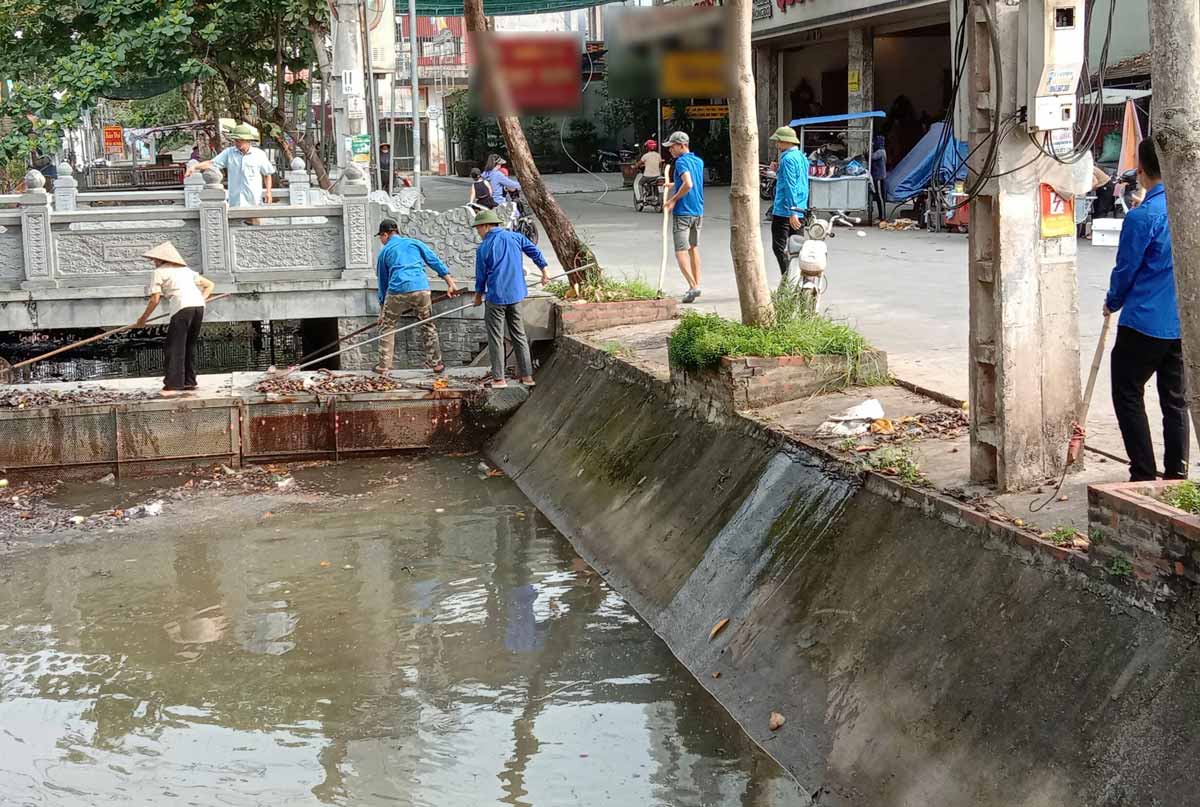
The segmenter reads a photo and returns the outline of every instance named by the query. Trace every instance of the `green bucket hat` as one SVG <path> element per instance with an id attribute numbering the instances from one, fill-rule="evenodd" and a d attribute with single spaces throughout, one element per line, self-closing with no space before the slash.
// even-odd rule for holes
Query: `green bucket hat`
<path id="1" fill-rule="evenodd" d="M 258 142 L 260 138 L 257 130 L 248 124 L 243 122 L 234 127 L 229 133 L 229 137 L 234 140 L 242 140 L 254 142 Z"/>
<path id="2" fill-rule="evenodd" d="M 487 224 L 501 225 L 502 223 L 498 215 L 494 209 L 485 209 L 480 211 L 476 214 L 471 226 L 477 226 Z"/>
<path id="3" fill-rule="evenodd" d="M 769 140 L 791 143 L 799 146 L 800 142 L 794 129 L 788 126 L 781 126 L 770 136 Z"/>

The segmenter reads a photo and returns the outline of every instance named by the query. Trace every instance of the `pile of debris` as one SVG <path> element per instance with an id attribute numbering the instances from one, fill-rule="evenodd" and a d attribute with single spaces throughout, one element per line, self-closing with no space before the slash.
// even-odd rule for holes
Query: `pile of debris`
<path id="1" fill-rule="evenodd" d="M 893 421 L 885 419 L 872 423 L 870 430 L 877 442 L 897 442 L 912 439 L 952 439 L 958 437 L 969 428 L 969 419 L 967 413 L 960 409 L 945 408 L 914 416 L 906 416 Z"/>
<path id="2" fill-rule="evenodd" d="M 405 388 L 404 382 L 380 375 L 336 374 L 328 370 L 320 370 L 314 376 L 307 378 L 292 376 L 267 377 L 256 385 L 256 391 L 267 394 L 293 394 L 302 392 L 332 394 L 344 394 L 391 391 Z"/>
<path id="3" fill-rule="evenodd" d="M 139 392 L 119 391 L 99 386 L 67 390 L 47 389 L 43 390 L 25 389 L 0 390 L 0 408 L 30 409 L 55 406 L 103 404 L 151 399 L 157 396 L 148 392 Z"/>
<path id="4" fill-rule="evenodd" d="M 905 218 L 897 218 L 891 221 L 883 220 L 878 223 L 878 228 L 882 230 L 893 231 L 908 231 L 918 229 L 919 225 L 916 220 Z"/>

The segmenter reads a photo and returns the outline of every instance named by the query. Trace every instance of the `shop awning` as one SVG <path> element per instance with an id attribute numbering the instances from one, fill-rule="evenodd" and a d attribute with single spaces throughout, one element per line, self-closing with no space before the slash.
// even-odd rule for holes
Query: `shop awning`
<path id="1" fill-rule="evenodd" d="M 821 116 L 797 119 L 792 120 L 788 125 L 794 128 L 811 126 L 830 123 L 837 123 L 870 118 L 886 118 L 886 113 L 882 111 L 871 111 L 868 112 Z"/>
<path id="2" fill-rule="evenodd" d="M 582 9 L 614 2 L 616 0 L 483 0 L 484 14 L 488 16 L 502 16 L 550 13 Z M 446 16 L 459 17 L 463 16 L 464 8 L 462 0 L 416 0 L 416 15 L 421 16 Z M 407 12 L 407 5 L 399 4 L 397 11 L 402 14 Z"/>

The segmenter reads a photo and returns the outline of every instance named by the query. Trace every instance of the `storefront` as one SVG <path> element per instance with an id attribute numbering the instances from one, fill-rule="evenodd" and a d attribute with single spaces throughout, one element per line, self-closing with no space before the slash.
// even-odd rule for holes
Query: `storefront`
<path id="1" fill-rule="evenodd" d="M 941 0 L 755 0 L 752 34 L 758 95 L 760 133 L 764 139 L 776 126 L 795 118 L 884 110 L 890 115 L 875 132 L 886 136 L 890 160 L 898 160 L 917 142 L 931 123 L 941 118 L 949 104 L 953 85 L 951 3 Z M 852 154 L 864 153 L 870 146 L 865 128 L 852 132 L 846 146 Z"/>

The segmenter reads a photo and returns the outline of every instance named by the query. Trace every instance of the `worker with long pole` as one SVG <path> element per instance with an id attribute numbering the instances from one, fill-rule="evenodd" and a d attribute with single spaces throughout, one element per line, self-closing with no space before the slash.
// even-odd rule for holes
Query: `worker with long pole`
<path id="1" fill-rule="evenodd" d="M 214 283 L 191 269 L 171 242 L 166 241 L 142 254 L 155 266 L 150 287 L 151 291 L 146 308 L 134 326 L 143 328 L 162 299 L 166 297 L 171 313 L 166 342 L 164 386 L 161 393 L 163 397 L 172 397 L 197 388 L 198 384 L 195 364 L 195 353 L 206 304 L 214 288 Z"/>

